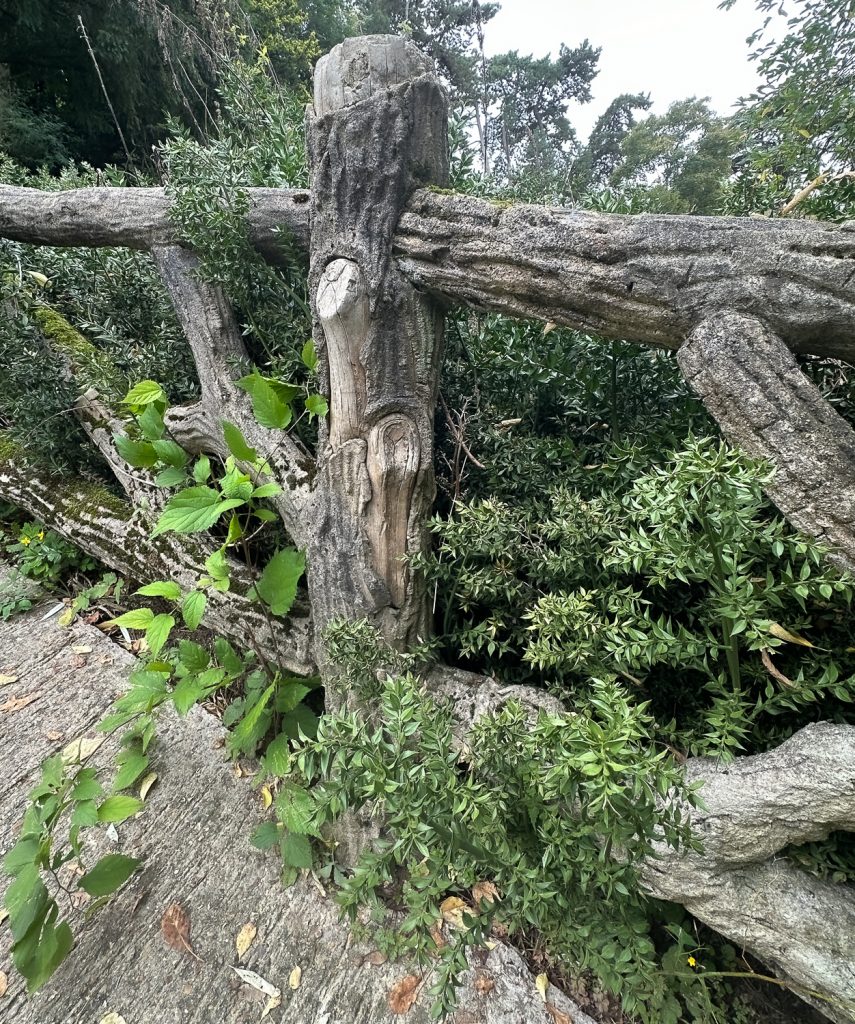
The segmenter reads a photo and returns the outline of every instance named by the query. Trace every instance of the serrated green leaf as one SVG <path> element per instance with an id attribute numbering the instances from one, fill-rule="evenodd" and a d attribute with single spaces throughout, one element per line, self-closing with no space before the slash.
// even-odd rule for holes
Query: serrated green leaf
<path id="1" fill-rule="evenodd" d="M 125 435 L 116 434 L 114 438 L 115 447 L 120 456 L 133 468 L 151 468 L 158 462 L 158 456 L 152 442 L 132 440 Z"/>
<path id="2" fill-rule="evenodd" d="M 263 426 L 273 429 L 284 429 L 290 421 L 292 415 L 290 406 L 285 402 L 271 385 L 268 380 L 256 372 L 241 379 L 237 384 L 249 394 L 252 402 L 253 412 L 257 421 Z"/>
<path id="3" fill-rule="evenodd" d="M 182 614 L 184 622 L 188 629 L 195 630 L 200 624 L 202 620 L 206 606 L 207 598 L 204 592 L 196 590 L 189 593 L 185 599 L 182 606 Z"/>
<path id="4" fill-rule="evenodd" d="M 98 821 L 97 805 L 94 799 L 90 800 L 83 800 L 76 805 L 73 811 L 70 823 L 72 827 L 84 828 L 94 826 Z"/>
<path id="5" fill-rule="evenodd" d="M 252 707 L 243 717 L 229 737 L 228 742 L 229 749 L 233 756 L 246 750 L 256 742 L 257 738 L 255 734 L 264 713 L 273 695 L 275 688 L 275 683 L 271 683 L 264 691 Z"/>
<path id="6" fill-rule="evenodd" d="M 116 618 L 108 621 L 105 625 L 112 625 L 124 627 L 128 629 L 147 629 L 155 617 L 152 610 L 148 608 L 141 608 L 132 610 L 124 613 Z"/>
<path id="7" fill-rule="evenodd" d="M 135 591 L 135 595 L 162 597 L 169 600 L 176 601 L 180 600 L 182 595 L 181 589 L 177 583 L 170 581 L 155 581 L 142 587 Z"/>
<path id="8" fill-rule="evenodd" d="M 253 498 L 266 498 L 273 497 L 281 493 L 281 489 L 277 483 L 270 482 L 259 486 L 253 490 L 252 495 Z"/>
<path id="9" fill-rule="evenodd" d="M 154 381 L 150 380 L 143 380 L 134 386 L 128 393 L 122 401 L 125 404 L 136 406 L 141 406 L 166 399 L 166 395 L 161 385 Z"/>
<path id="10" fill-rule="evenodd" d="M 164 614 L 159 614 L 153 618 L 146 631 L 146 640 L 150 651 L 156 657 L 162 649 L 175 625 L 175 619 L 172 615 Z"/>
<path id="11" fill-rule="evenodd" d="M 165 430 L 163 418 L 157 404 L 152 403 L 147 405 L 141 414 L 136 418 L 141 431 L 146 439 L 150 441 L 160 440 Z"/>
<path id="12" fill-rule="evenodd" d="M 301 360 L 311 373 L 316 370 L 318 359 L 316 351 L 315 344 L 313 339 L 309 339 L 304 345 L 301 352 Z"/>
<path id="13" fill-rule="evenodd" d="M 237 676 L 242 672 L 244 667 L 241 659 L 232 646 L 228 641 L 220 637 L 215 640 L 214 649 L 217 660 L 226 670 L 231 676 Z"/>
<path id="14" fill-rule="evenodd" d="M 211 477 L 211 466 L 209 457 L 205 455 L 198 458 L 193 469 L 193 476 L 197 483 L 203 484 Z"/>
<path id="15" fill-rule="evenodd" d="M 313 861 L 311 846 L 305 835 L 290 833 L 282 839 L 280 846 L 283 862 L 290 867 L 301 869 L 311 869 Z"/>
<path id="16" fill-rule="evenodd" d="M 272 848 L 278 841 L 280 837 L 280 831 L 275 822 L 267 821 L 260 824 L 251 835 L 250 841 L 253 846 L 261 850 L 266 850 Z"/>
<path id="17" fill-rule="evenodd" d="M 190 457 L 188 453 L 175 442 L 170 439 L 161 439 L 151 442 L 154 448 L 160 461 L 164 462 L 175 468 L 183 468 L 188 462 Z"/>
<path id="18" fill-rule="evenodd" d="M 287 713 L 293 710 L 308 693 L 311 692 L 310 688 L 298 680 L 288 680 L 280 683 L 277 689 L 275 704 L 276 710 L 281 713 Z"/>
<path id="19" fill-rule="evenodd" d="M 153 538 L 167 531 L 179 533 L 199 532 L 208 529 L 215 524 L 224 512 L 243 503 L 238 499 L 221 500 L 219 492 L 207 486 L 194 486 L 180 491 L 172 497 L 163 510 L 152 533 Z"/>
<path id="20" fill-rule="evenodd" d="M 314 802 L 310 794 L 300 786 L 290 783 L 283 783 L 282 787 L 277 795 L 275 804 L 277 815 L 287 829 L 291 832 L 303 835 L 309 834 L 314 810 Z"/>
<path id="21" fill-rule="evenodd" d="M 289 772 L 291 759 L 289 738 L 285 735 L 280 734 L 268 744 L 263 759 L 264 768 L 269 774 L 281 778 Z"/>
<path id="22" fill-rule="evenodd" d="M 187 475 L 184 470 L 169 466 L 158 473 L 155 478 L 155 482 L 158 487 L 168 488 L 184 485 L 187 479 Z"/>
<path id="23" fill-rule="evenodd" d="M 329 413 L 329 404 L 323 396 L 317 394 L 313 394 L 308 396 L 305 403 L 305 407 L 310 416 L 324 417 Z"/>
<path id="24" fill-rule="evenodd" d="M 292 548 L 285 548 L 276 552 L 262 573 L 255 587 L 256 593 L 268 606 L 274 615 L 285 615 L 290 609 L 296 596 L 297 586 L 305 568 L 305 557 L 303 553 Z"/>
<path id="25" fill-rule="evenodd" d="M 217 580 L 225 579 L 229 578 L 230 572 L 224 549 L 220 548 L 211 554 L 205 561 L 205 566 L 211 577 Z"/>
<path id="26" fill-rule="evenodd" d="M 79 880 L 79 886 L 92 897 L 99 897 L 109 895 L 114 892 L 130 878 L 140 864 L 142 860 L 120 854 L 108 854 L 102 858 L 85 874 Z"/>
<path id="27" fill-rule="evenodd" d="M 258 456 L 256 449 L 250 446 L 242 433 L 238 427 L 228 421 L 224 420 L 222 426 L 225 440 L 231 454 L 237 459 L 248 462 L 255 462 Z"/>
<path id="28" fill-rule="evenodd" d="M 98 807 L 98 820 L 103 823 L 120 823 L 139 811 L 143 806 L 142 802 L 136 798 L 124 795 L 117 795 L 106 798 Z"/>
<path id="29" fill-rule="evenodd" d="M 195 642 L 184 640 L 179 643 L 178 648 L 180 661 L 186 668 L 190 672 L 200 672 L 205 670 L 208 666 L 210 662 L 210 656 L 207 650 L 203 647 Z"/>
<path id="30" fill-rule="evenodd" d="M 149 760 L 147 756 L 138 751 L 131 751 L 125 756 L 114 781 L 113 786 L 114 790 L 119 791 L 130 787 L 141 776 L 148 766 Z"/>

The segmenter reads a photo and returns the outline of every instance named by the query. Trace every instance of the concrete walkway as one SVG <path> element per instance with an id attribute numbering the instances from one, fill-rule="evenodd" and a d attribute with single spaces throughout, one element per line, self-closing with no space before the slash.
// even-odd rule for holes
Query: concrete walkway
<path id="1" fill-rule="evenodd" d="M 0 998 L 1 1024 L 101 1024 L 188 1024 L 240 1024 L 260 1021 L 268 997 L 242 981 L 232 967 L 250 969 L 282 991 L 282 1002 L 265 1020 L 298 1024 L 428 1024 L 430 978 L 410 1011 L 402 1016 L 391 1013 L 387 995 L 412 969 L 403 964 L 366 962 L 371 947 L 354 944 L 334 905 L 307 879 L 286 890 L 279 884 L 276 857 L 252 848 L 248 836 L 265 816 L 257 791 L 225 760 L 220 722 L 197 708 L 184 720 L 165 714 L 151 768 L 159 775 L 141 814 L 118 827 L 118 843 L 101 834 L 95 844 L 145 859 L 145 865 L 112 902 L 84 926 L 74 921 L 77 946 L 43 991 L 29 999 L 11 964 L 9 930 L 0 925 L 0 970 L 8 976 L 8 990 Z M 89 735 L 116 696 L 125 690 L 133 657 L 90 626 L 79 623 L 65 630 L 43 616 L 50 603 L 0 625 L 0 675 L 17 679 L 0 687 L 0 856 L 12 846 L 41 761 L 81 735 Z M 548 1000 L 565 1018 L 549 1012 L 535 989 L 534 979 L 515 950 L 499 945 L 468 976 L 455 1022 L 466 1024 L 595 1024 L 554 987 Z M 160 931 L 164 910 L 177 901 L 190 914 L 190 941 L 198 959 L 168 947 Z M 250 921 L 258 936 L 240 961 L 234 943 L 240 929 Z M 301 968 L 299 988 L 288 987 L 294 967 Z M 106 743 L 96 755 L 106 764 L 112 754 Z M 0 893 L 5 892 L 7 878 L 0 875 Z"/>

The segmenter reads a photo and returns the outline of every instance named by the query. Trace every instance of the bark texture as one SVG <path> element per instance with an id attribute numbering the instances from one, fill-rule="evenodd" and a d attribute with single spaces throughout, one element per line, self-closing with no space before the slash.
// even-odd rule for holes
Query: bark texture
<path id="1" fill-rule="evenodd" d="M 752 953 L 806 993 L 819 993 L 826 1001 L 810 1000 L 820 1011 L 841 1024 L 855 1020 L 855 960 L 852 953 L 852 937 L 855 933 L 855 892 L 851 887 L 823 881 L 774 856 L 786 846 L 824 838 L 834 830 L 855 831 L 855 727 L 824 723 L 808 726 L 773 751 L 722 765 L 710 759 L 691 759 L 687 766 L 687 781 L 704 780 L 701 796 L 706 807 L 690 811 L 693 832 L 703 843 L 702 852 L 674 851 L 660 844 L 656 858 L 645 862 L 641 877 L 645 890 L 653 896 L 682 904 L 696 917 Z"/>
<path id="2" fill-rule="evenodd" d="M 693 331 L 677 356 L 682 371 L 730 440 L 754 457 L 766 459 L 777 471 L 766 491 L 793 525 L 832 547 L 839 562 L 855 569 L 855 432 L 824 398 L 817 387 L 802 373 L 789 349 L 768 325 L 754 318 L 729 311 L 712 315 Z"/>
<path id="3" fill-rule="evenodd" d="M 151 763 L 159 777 L 140 815 L 118 827 L 118 844 L 97 829 L 92 848 L 145 858 L 145 865 L 115 900 L 82 928 L 75 949 L 43 991 L 29 999 L 11 965 L 8 929 L 0 928 L 0 970 L 9 975 L 9 990 L 0 997 L 0 1020 L 13 1024 L 94 1024 L 113 1011 L 132 1024 L 258 1024 L 267 998 L 240 980 L 233 967 L 252 970 L 282 990 L 282 1004 L 265 1019 L 282 1024 L 388 1024 L 403 1019 L 414 1024 L 429 1024 L 429 977 L 405 1019 L 391 1012 L 387 1000 L 389 991 L 408 974 L 421 974 L 414 965 L 401 962 L 373 966 L 365 960 L 372 947 L 353 941 L 332 900 L 307 877 L 286 891 L 280 884 L 276 857 L 253 849 L 248 837 L 267 815 L 251 782 L 251 765 L 239 779 L 223 754 L 224 730 L 216 719 L 197 707 L 186 719 L 165 715 Z M 42 609 L 0 625 L 0 671 L 19 680 L 3 688 L 1 701 L 38 693 L 38 698 L 20 711 L 0 714 L 0 750 L 4 751 L 0 779 L 0 858 L 15 841 L 28 790 L 35 784 L 40 761 L 91 730 L 124 688 L 134 659 L 93 628 L 80 624 L 64 630 L 41 620 Z M 499 944 L 465 975 L 457 1020 L 481 1024 L 555 1024 L 535 988 L 534 978 L 514 949 Z M 178 901 L 190 916 L 190 941 L 199 959 L 167 947 L 161 933 L 161 918 L 168 905 Z M 595 1024 L 563 993 L 551 986 L 548 1001 L 577 1024 Z M 236 955 L 235 936 L 248 921 L 257 927 L 257 937 L 242 960 Z M 289 988 L 289 974 L 298 965 L 303 970 L 299 989 Z M 96 757 L 108 765 L 113 752 L 106 743 Z M 492 990 L 481 995 L 474 983 L 493 982 Z M 9 879 L 0 874 L 0 899 Z"/>
<path id="4" fill-rule="evenodd" d="M 545 320 L 609 337 L 677 349 L 694 327 L 711 314 L 725 308 L 764 319 L 792 350 L 855 361 L 855 222 L 837 225 L 802 220 L 654 215 L 631 216 L 590 213 L 573 209 L 507 204 L 421 188 L 409 195 L 394 233 L 393 248 L 398 268 L 413 284 L 445 299 L 512 316 Z M 168 220 L 168 200 L 160 189 L 80 189 L 58 194 L 0 185 L 0 237 L 51 245 L 125 245 L 143 249 L 176 241 Z M 278 260 L 276 228 L 285 224 L 299 242 L 309 244 L 308 192 L 251 188 L 250 232 L 255 244 L 269 259 Z M 386 166 L 391 152 L 383 151 L 371 174 Z M 362 216 L 373 216 L 367 205 Z"/>
<path id="5" fill-rule="evenodd" d="M 413 289 L 391 260 L 392 235 L 401 212 L 416 184 L 444 183 L 447 172 L 447 103 L 427 58 L 402 37 L 372 36 L 343 42 L 319 62 L 316 70 L 314 107 L 307 118 L 307 144 L 312 177 L 310 287 L 316 324 L 314 340 L 322 361 L 322 386 L 329 396 L 331 414 L 322 429 L 312 509 L 314 532 L 308 543 L 309 586 L 318 634 L 333 618 L 370 618 L 394 647 L 405 647 L 428 636 L 429 620 L 423 584 L 407 567 L 405 557 L 425 549 L 427 521 L 434 497 L 433 418 L 441 357 L 442 321 L 433 303 Z"/>

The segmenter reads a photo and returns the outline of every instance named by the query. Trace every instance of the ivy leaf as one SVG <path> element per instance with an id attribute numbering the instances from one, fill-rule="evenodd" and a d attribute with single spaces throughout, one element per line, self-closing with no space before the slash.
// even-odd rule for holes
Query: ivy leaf
<path id="1" fill-rule="evenodd" d="M 120 823 L 138 812 L 143 806 L 142 801 L 130 796 L 122 795 L 115 795 L 104 800 L 98 808 L 98 820 L 103 823 Z"/>
<path id="2" fill-rule="evenodd" d="M 128 393 L 122 401 L 125 404 L 135 406 L 143 406 L 166 399 L 166 395 L 161 385 L 154 381 L 150 380 L 143 380 L 134 386 Z"/>
<path id="3" fill-rule="evenodd" d="M 142 860 L 120 854 L 109 854 L 100 859 L 92 869 L 82 876 L 79 880 L 80 887 L 91 896 L 96 897 L 110 895 L 128 880 L 140 864 Z"/>
<path id="4" fill-rule="evenodd" d="M 283 400 L 266 378 L 256 372 L 239 380 L 238 385 L 250 395 L 256 420 L 263 426 L 273 429 L 282 429 L 288 425 L 292 415 L 290 406 Z"/>
<path id="5" fill-rule="evenodd" d="M 174 601 L 180 600 L 182 595 L 181 589 L 177 583 L 170 581 L 155 581 L 138 589 L 134 594 L 145 596 L 162 597 Z"/>
<path id="6" fill-rule="evenodd" d="M 188 533 L 206 530 L 213 526 L 225 511 L 243 504 L 239 499 L 221 499 L 219 492 L 208 486 L 195 486 L 184 489 L 173 496 L 164 508 L 152 533 L 153 538 L 167 531 L 179 533 Z"/>
<path id="7" fill-rule="evenodd" d="M 151 468 L 158 462 L 158 455 L 152 442 L 146 441 L 135 441 L 124 435 L 114 435 L 114 443 L 117 451 L 123 460 L 134 468 Z"/>
<path id="8" fill-rule="evenodd" d="M 170 634 L 175 625 L 175 619 L 172 615 L 164 614 L 160 614 L 155 616 L 146 631 L 146 640 L 151 653 L 156 656 L 160 653 Z"/>
<path id="9" fill-rule="evenodd" d="M 185 599 L 182 606 L 182 614 L 184 622 L 188 629 L 194 630 L 198 627 L 202 620 L 207 602 L 207 598 L 204 592 L 196 590 L 189 593 Z"/>
<path id="10" fill-rule="evenodd" d="M 292 547 L 278 550 L 265 568 L 255 587 L 256 594 L 267 604 L 274 615 L 285 615 L 290 609 L 296 595 L 297 585 L 305 568 L 305 555 Z"/>
<path id="11" fill-rule="evenodd" d="M 258 456 L 256 449 L 251 447 L 238 427 L 228 421 L 222 420 L 222 426 L 225 440 L 231 454 L 237 459 L 249 462 L 255 462 Z"/>

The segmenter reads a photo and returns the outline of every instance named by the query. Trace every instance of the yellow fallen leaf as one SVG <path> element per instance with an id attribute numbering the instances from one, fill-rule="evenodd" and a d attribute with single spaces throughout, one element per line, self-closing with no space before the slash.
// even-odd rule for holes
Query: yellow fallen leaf
<path id="1" fill-rule="evenodd" d="M 280 1006 L 282 1001 L 281 994 L 277 994 L 269 997 L 262 1012 L 260 1020 L 262 1020 L 268 1016 L 272 1010 Z"/>
<path id="2" fill-rule="evenodd" d="M 551 321 L 546 323 L 543 330 L 543 336 L 547 335 L 557 328 L 557 324 Z"/>
<path id="3" fill-rule="evenodd" d="M 35 280 L 39 285 L 43 287 L 47 284 L 49 280 L 47 276 L 40 272 L 34 271 L 26 271 L 26 274 Z"/>
<path id="4" fill-rule="evenodd" d="M 815 647 L 812 643 L 799 635 L 789 631 L 779 624 L 773 622 L 768 627 L 768 632 L 774 636 L 787 642 L 798 644 L 810 648 Z"/>
<path id="5" fill-rule="evenodd" d="M 93 649 L 91 645 L 85 644 L 78 645 L 71 645 L 71 651 L 76 654 L 81 655 L 88 654 L 92 653 Z"/>
<path id="6" fill-rule="evenodd" d="M 115 1011 L 111 1011 L 102 1018 L 99 1024 L 127 1024 L 126 1019 Z"/>
<path id="7" fill-rule="evenodd" d="M 4 996 L 8 988 L 8 977 L 4 972 L 0 972 L 0 997 Z"/>
<path id="8" fill-rule="evenodd" d="M 296 966 L 291 972 L 289 976 L 289 986 L 293 991 L 300 987 L 302 975 L 302 971 L 300 966 Z"/>
<path id="9" fill-rule="evenodd" d="M 492 904 L 497 900 L 501 898 L 498 890 L 495 884 L 491 881 L 479 881 L 472 887 L 472 895 L 475 902 L 476 906 L 483 902 Z"/>
<path id="10" fill-rule="evenodd" d="M 248 922 L 242 926 L 236 938 L 236 947 L 239 959 L 242 959 L 254 940 L 257 934 L 257 928 L 254 923 Z"/>
<path id="11" fill-rule="evenodd" d="M 536 976 L 535 982 L 537 990 L 545 1004 L 546 1001 L 546 994 L 549 987 L 549 982 L 546 973 L 542 973 Z"/>
<path id="12" fill-rule="evenodd" d="M 471 908 L 460 898 L 456 896 L 449 896 L 440 905 L 440 912 L 444 921 L 457 930 L 464 930 L 463 915 L 464 911 L 471 911 Z"/>
<path id="13" fill-rule="evenodd" d="M 148 794 L 158 777 L 156 773 L 152 772 L 145 775 L 140 784 L 139 791 L 139 797 L 144 802 Z"/>
<path id="14" fill-rule="evenodd" d="M 9 911 L 4 908 L 0 908 L 0 925 L 2 925 L 5 920 L 9 917 Z"/>
<path id="15" fill-rule="evenodd" d="M 262 802 L 265 809 L 269 808 L 272 805 L 273 799 L 271 792 L 268 786 L 264 785 L 261 789 Z"/>
<path id="16" fill-rule="evenodd" d="M 16 675 L 9 675 L 0 673 L 0 686 L 8 685 L 17 681 L 19 677 Z"/>
<path id="17" fill-rule="evenodd" d="M 281 996 L 281 991 L 255 972 L 242 968 L 232 967 L 236 974 L 247 984 L 259 991 L 268 996 L 271 1000 Z"/>
<path id="18" fill-rule="evenodd" d="M 94 738 L 80 737 L 73 740 L 63 748 L 62 755 L 63 763 L 67 765 L 82 761 L 91 756 L 100 746 L 106 738 L 106 736 L 99 736 Z"/>

